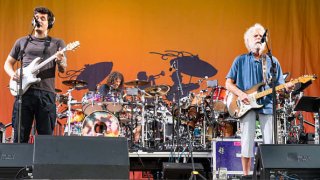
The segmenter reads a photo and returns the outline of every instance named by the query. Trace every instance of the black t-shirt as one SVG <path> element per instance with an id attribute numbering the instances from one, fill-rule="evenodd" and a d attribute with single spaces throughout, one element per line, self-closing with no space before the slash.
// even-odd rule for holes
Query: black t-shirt
<path id="1" fill-rule="evenodd" d="M 120 89 L 115 89 L 110 86 L 106 84 L 103 84 L 98 90 L 98 91 L 101 95 L 105 97 L 108 96 L 112 93 L 117 94 L 115 95 L 122 96 L 123 94 L 123 90 L 119 88 Z"/>
<path id="2" fill-rule="evenodd" d="M 25 67 L 29 65 L 34 59 L 38 57 L 42 57 L 43 61 L 47 59 L 56 53 L 59 49 L 60 47 L 62 50 L 65 46 L 65 44 L 63 40 L 55 38 L 51 38 L 51 40 L 50 44 L 47 48 L 45 54 L 43 54 L 44 49 L 47 38 L 44 38 L 40 39 L 33 36 L 32 35 L 32 39 L 28 44 L 25 50 L 25 53 L 23 57 L 23 67 Z M 30 88 L 36 89 L 43 90 L 55 93 L 55 76 L 56 62 L 53 60 L 40 69 L 40 73 L 36 76 L 42 79 L 41 80 L 38 84 L 33 84 Z M 17 40 L 14 45 L 12 49 L 11 48 L 10 56 L 17 60 L 18 59 L 19 53 L 23 48 L 26 41 L 28 37 L 22 37 Z"/>

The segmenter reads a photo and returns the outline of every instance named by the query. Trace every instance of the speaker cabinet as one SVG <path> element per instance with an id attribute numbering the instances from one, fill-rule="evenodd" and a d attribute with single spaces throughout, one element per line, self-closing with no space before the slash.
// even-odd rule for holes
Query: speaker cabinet
<path id="1" fill-rule="evenodd" d="M 72 179 L 129 179 L 129 164 L 127 140 L 125 138 L 103 137 L 90 137 L 68 136 L 55 137 L 53 136 L 36 136 L 34 146 L 33 177 L 37 179 L 53 179 L 51 178 Z"/>
<path id="2" fill-rule="evenodd" d="M 301 179 L 311 179 L 320 178 L 320 145 L 293 144 L 269 145 L 265 144 L 261 144 L 257 153 L 256 157 L 254 173 L 254 179 L 277 179 L 288 176 L 289 177 Z"/>
<path id="3" fill-rule="evenodd" d="M 175 163 L 163 162 L 163 171 L 164 179 L 189 179 L 190 176 L 193 169 L 192 167 L 192 163 Z M 203 175 L 204 175 L 204 169 L 202 164 L 200 163 L 194 163 L 195 170 L 196 170 Z"/>
<path id="4" fill-rule="evenodd" d="M 24 144 L 26 143 L 18 144 L 0 143 L 0 152 L 1 156 L 0 161 L 0 178 L 3 179 L 12 179 L 23 178 L 27 176 L 27 168 L 28 168 L 32 167 L 33 155 L 33 145 L 31 144 Z"/>

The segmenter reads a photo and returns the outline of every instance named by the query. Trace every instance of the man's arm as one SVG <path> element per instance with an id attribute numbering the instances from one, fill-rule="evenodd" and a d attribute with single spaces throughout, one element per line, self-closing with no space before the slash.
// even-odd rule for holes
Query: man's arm
<path id="1" fill-rule="evenodd" d="M 14 66 L 17 61 L 17 60 L 12 57 L 9 55 L 6 60 L 4 64 L 4 69 L 5 71 L 10 77 L 11 78 L 16 81 L 20 80 L 19 79 L 19 77 L 18 73 L 15 73 L 14 68 Z"/>
<path id="2" fill-rule="evenodd" d="M 67 58 L 65 57 L 63 52 L 59 51 L 58 51 L 56 55 L 56 57 L 57 55 L 56 62 L 58 66 L 58 71 L 62 73 L 64 73 L 66 71 L 67 63 Z"/>
<path id="3" fill-rule="evenodd" d="M 233 79 L 229 78 L 227 78 L 225 85 L 227 90 L 228 90 L 239 97 L 240 100 L 246 104 L 250 104 L 249 102 L 248 95 L 237 87 L 235 84 Z"/>

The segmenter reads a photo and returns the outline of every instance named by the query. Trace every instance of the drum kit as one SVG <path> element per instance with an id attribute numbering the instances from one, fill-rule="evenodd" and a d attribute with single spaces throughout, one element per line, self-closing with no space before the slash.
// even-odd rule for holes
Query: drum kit
<path id="1" fill-rule="evenodd" d="M 155 85 L 147 87 L 143 90 L 138 87 L 150 85 L 149 81 L 136 80 L 125 82 L 126 88 L 122 93 L 112 90 L 105 95 L 95 91 L 89 91 L 85 93 L 80 101 L 74 100 L 72 96 L 72 90 L 86 86 L 87 82 L 76 80 L 69 80 L 61 82 L 70 88 L 66 94 L 61 94 L 61 90 L 56 90 L 57 94 L 56 99 L 57 103 L 67 105 L 67 110 L 57 115 L 58 118 L 67 118 L 64 130 L 64 134 L 70 136 L 87 136 L 126 137 L 133 144 L 138 144 L 139 147 L 163 149 L 173 145 L 186 144 L 189 142 L 188 133 L 192 134 L 194 145 L 200 148 L 208 148 L 213 137 L 222 136 L 227 137 L 234 136 L 238 127 L 235 119 L 229 118 L 227 114 L 226 103 L 227 90 L 223 87 L 217 86 L 206 92 L 201 90 L 198 94 L 192 93 L 185 97 L 182 97 L 178 103 L 171 102 L 165 97 L 170 90 L 170 86 L 166 85 Z"/>

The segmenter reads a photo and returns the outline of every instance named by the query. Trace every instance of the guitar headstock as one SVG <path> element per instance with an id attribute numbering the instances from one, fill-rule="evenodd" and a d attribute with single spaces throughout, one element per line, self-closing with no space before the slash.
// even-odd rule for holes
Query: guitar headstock
<path id="1" fill-rule="evenodd" d="M 67 50 L 74 50 L 80 46 L 80 42 L 79 41 L 75 41 L 73 42 L 68 44 L 65 48 Z"/>
<path id="2" fill-rule="evenodd" d="M 311 80 L 313 80 L 317 79 L 317 77 L 314 73 L 314 75 L 305 75 L 298 78 L 298 81 L 302 83 L 305 83 Z"/>

